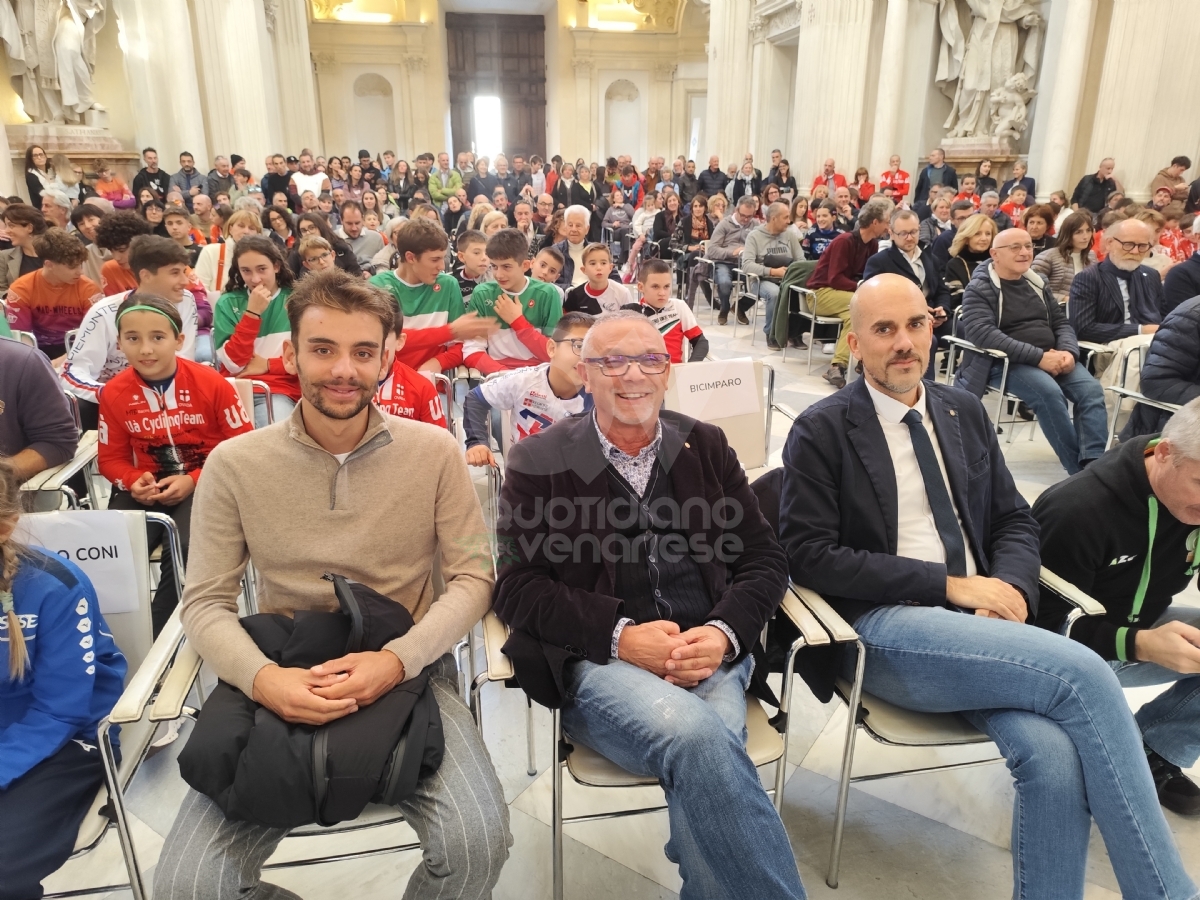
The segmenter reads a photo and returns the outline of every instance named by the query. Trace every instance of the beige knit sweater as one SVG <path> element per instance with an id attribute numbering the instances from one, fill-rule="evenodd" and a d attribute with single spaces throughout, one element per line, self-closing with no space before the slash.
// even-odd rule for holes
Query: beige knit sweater
<path id="1" fill-rule="evenodd" d="M 386 645 L 403 661 L 407 680 L 451 648 L 489 609 L 493 578 L 487 535 L 478 500 L 460 448 L 448 431 L 423 423 L 387 416 L 372 406 L 366 435 L 342 465 L 304 431 L 301 402 L 290 419 L 222 443 L 209 456 L 195 495 L 182 618 L 187 637 L 222 679 L 251 696 L 255 674 L 269 662 L 239 623 L 237 603 L 241 577 L 249 559 L 256 563 L 259 612 L 289 614 L 298 609 L 337 610 L 332 584 L 320 577 L 329 571 L 362 583 L 406 606 L 417 624 L 408 634 Z M 433 576 L 435 553 L 439 553 L 445 589 L 435 602 Z"/>

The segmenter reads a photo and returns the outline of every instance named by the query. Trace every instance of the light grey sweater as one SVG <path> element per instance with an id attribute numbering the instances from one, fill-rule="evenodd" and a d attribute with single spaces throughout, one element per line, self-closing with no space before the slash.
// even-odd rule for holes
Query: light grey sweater
<path id="1" fill-rule="evenodd" d="M 778 235 L 771 234 L 763 224 L 748 233 L 741 259 L 741 270 L 753 275 L 764 276 L 770 275 L 770 269 L 761 262 L 769 255 L 780 254 L 789 256 L 792 261 L 805 259 L 800 239 L 794 229 L 788 228 Z"/>
<path id="2" fill-rule="evenodd" d="M 417 624 L 408 634 L 386 645 L 404 664 L 406 681 L 450 649 L 489 609 L 493 578 L 488 535 L 462 452 L 449 431 L 424 423 L 387 416 L 372 405 L 366 435 L 342 464 L 313 440 L 304 429 L 303 400 L 289 419 L 219 444 L 208 458 L 195 495 L 182 619 L 187 637 L 220 677 L 252 697 L 254 677 L 269 661 L 239 623 L 237 605 L 240 578 L 252 558 L 258 575 L 258 612 L 290 614 L 297 610 L 337 610 L 332 584 L 320 578 L 327 571 L 366 584 L 408 608 Z M 436 554 L 446 589 L 435 599 L 433 573 Z"/>

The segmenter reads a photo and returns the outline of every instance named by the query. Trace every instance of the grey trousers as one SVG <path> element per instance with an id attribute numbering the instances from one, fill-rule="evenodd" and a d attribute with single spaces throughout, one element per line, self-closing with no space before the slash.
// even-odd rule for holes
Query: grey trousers
<path id="1" fill-rule="evenodd" d="M 415 794 L 397 807 L 416 832 L 422 847 L 423 863 L 412 873 L 403 900 L 434 898 L 487 898 L 497 881 L 513 841 L 509 828 L 509 813 L 502 788 L 486 748 L 469 711 L 458 692 L 456 663 L 448 653 L 435 666 L 431 682 L 440 708 L 445 740 L 445 753 L 438 773 L 418 783 Z M 161 900 L 300 900 L 288 890 L 260 881 L 261 868 L 289 830 L 227 820 L 218 806 L 207 797 L 189 789 L 163 848 L 155 872 L 153 897 Z"/>

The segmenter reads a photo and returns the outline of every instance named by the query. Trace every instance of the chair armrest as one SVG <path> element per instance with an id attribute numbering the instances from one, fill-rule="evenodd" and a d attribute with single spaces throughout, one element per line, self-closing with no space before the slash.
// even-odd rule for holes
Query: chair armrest
<path id="1" fill-rule="evenodd" d="M 1007 358 L 1007 354 L 1003 351 L 986 348 L 981 348 L 966 340 L 955 336 L 943 336 L 941 340 L 955 345 L 966 351 L 973 351 L 997 359 L 1002 360 Z"/>
<path id="2" fill-rule="evenodd" d="M 144 710 L 184 638 L 184 633 L 180 619 L 180 610 L 177 606 L 135 674 L 130 679 L 124 691 L 113 708 L 108 718 L 113 724 L 125 724 L 140 720 Z"/>
<path id="3" fill-rule="evenodd" d="M 1040 570 L 1039 581 L 1052 590 L 1077 609 L 1081 610 L 1083 614 L 1090 616 L 1103 616 L 1107 610 L 1097 601 L 1044 566 Z"/>
<path id="4" fill-rule="evenodd" d="M 1106 386 L 1105 390 L 1124 398 L 1133 399 L 1139 403 L 1169 412 L 1174 412 L 1181 408 L 1181 405 L 1151 399 L 1139 392 L 1122 386 Z"/>
<path id="5" fill-rule="evenodd" d="M 202 660 L 192 645 L 185 639 L 179 649 L 155 700 L 149 716 L 151 721 L 173 720 L 180 717 L 188 694 L 198 675 Z"/>
<path id="6" fill-rule="evenodd" d="M 73 458 L 58 466 L 49 468 L 33 476 L 22 486 L 23 490 L 59 491 L 72 477 L 92 463 L 98 457 L 97 431 L 87 431 L 81 436 Z"/>
<path id="7" fill-rule="evenodd" d="M 807 646 L 829 645 L 830 640 L 829 635 L 813 614 L 797 597 L 793 590 L 789 589 L 785 593 L 779 611 L 784 615 L 797 627 Z"/>
<path id="8" fill-rule="evenodd" d="M 835 643 L 843 643 L 858 641 L 857 633 L 817 592 L 799 586 L 792 583 L 792 590 L 801 602 L 821 624 L 829 634 Z"/>
<path id="9" fill-rule="evenodd" d="M 1096 342 L 1079 340 L 1078 342 L 1078 347 L 1082 350 L 1086 350 L 1093 353 L 1100 352 L 1104 352 L 1108 348 L 1104 345 Z"/>
<path id="10" fill-rule="evenodd" d="M 484 642 L 484 647 L 487 666 L 487 681 L 503 681 L 513 679 L 515 675 L 511 660 L 503 653 L 502 648 L 508 637 L 508 629 L 493 612 L 489 610 L 482 619 Z"/>

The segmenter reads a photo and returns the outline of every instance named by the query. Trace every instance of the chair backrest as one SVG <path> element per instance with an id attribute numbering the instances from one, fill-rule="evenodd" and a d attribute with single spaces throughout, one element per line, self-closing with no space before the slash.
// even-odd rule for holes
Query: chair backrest
<path id="1" fill-rule="evenodd" d="M 17 538 L 28 545 L 42 547 L 71 560 L 87 574 L 96 591 L 101 611 L 119 647 L 129 662 L 127 679 L 136 673 L 153 642 L 151 612 L 151 583 L 145 512 L 138 510 L 68 511 L 25 514 L 20 519 Z"/>
<path id="2" fill-rule="evenodd" d="M 254 406 L 254 384 L 249 380 L 230 377 L 226 379 L 235 389 L 243 408 L 250 416 L 250 424 L 254 426 L 254 418 L 253 414 Z"/>
<path id="3" fill-rule="evenodd" d="M 705 361 L 672 368 L 664 404 L 666 408 L 721 427 L 743 466 L 748 470 L 765 466 L 768 457 L 770 414 L 773 398 L 774 371 L 760 360 L 738 359 Z"/>

